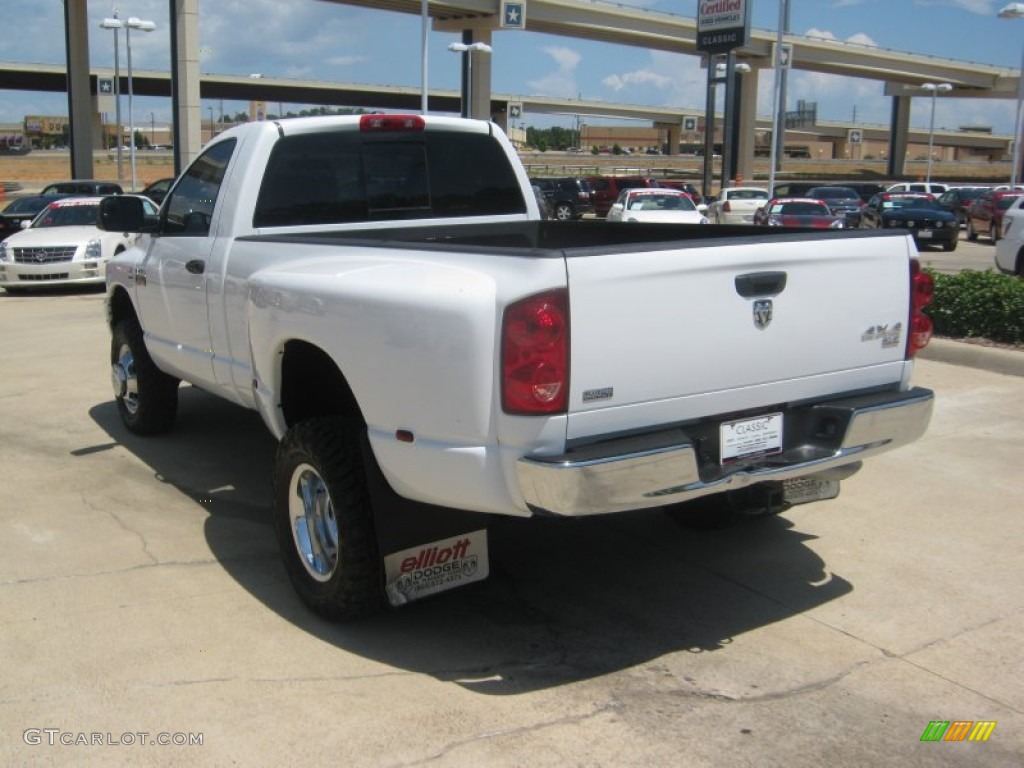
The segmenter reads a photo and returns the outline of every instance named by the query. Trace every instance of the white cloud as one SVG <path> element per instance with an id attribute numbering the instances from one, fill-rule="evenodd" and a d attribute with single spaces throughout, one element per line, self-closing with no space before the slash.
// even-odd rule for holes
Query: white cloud
<path id="1" fill-rule="evenodd" d="M 536 79 L 530 80 L 526 83 L 532 92 L 541 95 L 568 98 L 578 97 L 579 93 L 576 72 L 582 56 L 579 52 L 569 48 L 556 46 L 551 46 L 543 49 L 555 62 L 557 66 L 556 71 Z"/>
<path id="2" fill-rule="evenodd" d="M 659 90 L 667 89 L 671 84 L 671 78 L 649 70 L 638 70 L 621 75 L 615 74 L 605 77 L 601 82 L 607 87 L 618 92 L 630 86 L 652 85 Z"/>

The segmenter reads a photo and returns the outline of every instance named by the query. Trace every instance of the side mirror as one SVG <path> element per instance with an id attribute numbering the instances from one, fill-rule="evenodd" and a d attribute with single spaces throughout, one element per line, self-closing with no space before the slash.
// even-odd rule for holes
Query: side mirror
<path id="1" fill-rule="evenodd" d="M 22 219 L 19 225 L 21 229 L 26 229 L 30 227 L 32 219 Z"/>
<path id="2" fill-rule="evenodd" d="M 708 205 L 704 203 L 701 203 L 696 206 L 698 212 L 706 215 L 708 212 Z"/>
<path id="3" fill-rule="evenodd" d="M 155 231 L 157 224 L 156 217 L 146 215 L 142 198 L 128 195 L 106 196 L 100 203 L 97 218 L 97 226 L 100 230 L 115 232 L 150 232 Z"/>

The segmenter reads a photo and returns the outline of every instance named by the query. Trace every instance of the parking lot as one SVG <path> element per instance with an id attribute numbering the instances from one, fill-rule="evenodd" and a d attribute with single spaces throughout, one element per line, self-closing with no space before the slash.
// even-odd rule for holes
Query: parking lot
<path id="1" fill-rule="evenodd" d="M 930 360 L 919 361 L 916 382 L 937 390 L 937 407 L 931 429 L 919 443 L 870 462 L 833 501 L 799 507 L 777 518 L 711 534 L 687 532 L 656 511 L 584 520 L 497 521 L 492 527 L 491 579 L 357 624 L 335 626 L 316 619 L 298 602 L 279 563 L 268 512 L 274 443 L 257 416 L 190 388 L 182 392 L 178 429 L 170 436 L 142 440 L 123 431 L 111 398 L 101 293 L 74 291 L 12 297 L 0 294 L 3 500 L 0 504 L 0 653 L 0 764 L 13 765 L 665 766 L 1018 766 L 1024 753 L 1024 617 L 1020 459 L 1024 452 L 1024 379 Z M 931 721 L 995 721 L 987 742 L 921 742 Z M 923 254 L 929 259 L 991 260 L 991 245 L 962 244 L 956 252 Z"/>

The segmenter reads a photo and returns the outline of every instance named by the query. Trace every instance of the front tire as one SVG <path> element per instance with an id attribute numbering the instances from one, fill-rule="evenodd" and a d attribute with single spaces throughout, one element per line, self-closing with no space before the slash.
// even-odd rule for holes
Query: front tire
<path id="1" fill-rule="evenodd" d="M 951 252 L 956 250 L 958 244 L 958 240 L 951 240 L 951 241 L 943 243 L 942 246 L 943 251 L 947 252 Z"/>
<path id="2" fill-rule="evenodd" d="M 554 219 L 561 221 L 571 221 L 575 219 L 575 211 L 571 205 L 565 203 L 561 203 L 556 205 L 554 213 Z"/>
<path id="3" fill-rule="evenodd" d="M 978 234 L 974 228 L 972 219 L 968 218 L 967 222 L 966 231 L 966 237 L 968 241 L 975 242 L 978 238 Z"/>
<path id="4" fill-rule="evenodd" d="M 300 422 L 286 433 L 278 448 L 274 478 L 274 518 L 282 558 L 291 582 L 301 598 L 312 611 L 329 620 L 346 620 L 373 613 L 383 605 L 383 577 L 359 440 L 361 429 L 352 422 L 338 417 L 322 417 Z"/>
<path id="5" fill-rule="evenodd" d="M 129 431 L 141 435 L 150 435 L 169 431 L 173 426 L 177 412 L 179 380 L 160 371 L 150 357 L 145 346 L 142 329 L 136 318 L 132 317 L 118 321 L 113 328 L 111 350 L 112 381 L 116 403 L 122 421 Z"/>

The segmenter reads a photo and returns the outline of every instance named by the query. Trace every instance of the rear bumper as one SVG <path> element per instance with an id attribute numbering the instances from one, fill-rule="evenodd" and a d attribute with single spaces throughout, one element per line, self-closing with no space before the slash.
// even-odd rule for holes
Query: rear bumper
<path id="1" fill-rule="evenodd" d="M 929 389 L 915 388 L 907 392 L 860 395 L 810 405 L 785 408 L 786 436 L 783 453 L 724 467 L 707 457 L 717 450 L 717 421 L 594 443 L 558 456 L 524 457 L 516 463 L 521 495 L 533 510 L 568 516 L 583 516 L 672 504 L 765 481 L 777 481 L 822 474 L 915 441 L 925 432 L 931 417 L 935 395 Z"/>

